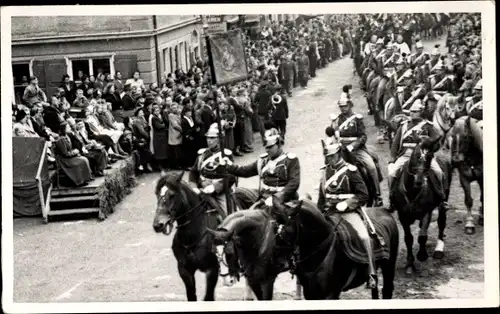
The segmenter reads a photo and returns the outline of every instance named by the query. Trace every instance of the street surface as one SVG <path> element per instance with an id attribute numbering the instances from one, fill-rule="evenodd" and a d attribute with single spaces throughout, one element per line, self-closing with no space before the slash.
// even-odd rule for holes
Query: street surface
<path id="1" fill-rule="evenodd" d="M 153 191 L 159 174 L 150 174 L 139 178 L 137 187 L 117 207 L 114 214 L 102 222 L 92 219 L 52 222 L 45 226 L 40 218 L 14 220 L 14 302 L 114 302 L 186 300 L 184 286 L 177 272 L 176 262 L 170 248 L 172 236 L 154 233 L 152 226 L 156 202 Z M 301 180 L 300 194 L 311 193 L 315 200 L 323 161 L 320 139 L 324 137 L 324 129 L 329 123 L 329 115 L 338 111 L 336 104 L 344 84 L 353 84 L 354 111 L 365 116 L 369 144 L 373 146 L 380 158 L 385 177 L 389 152 L 388 144 L 380 145 L 375 144 L 376 131 L 372 116 L 367 116 L 366 102 L 358 85 L 359 77 L 353 73 L 353 61 L 347 57 L 317 71 L 317 77 L 311 80 L 307 90 L 297 89 L 289 100 L 290 115 L 285 150 L 297 154 L 301 163 Z M 394 299 L 450 298 L 484 298 L 484 260 L 483 227 L 477 226 L 475 235 L 465 235 L 464 230 L 465 208 L 463 201 L 463 192 L 454 174 L 450 203 L 454 207 L 448 213 L 445 243 L 445 257 L 441 261 L 430 259 L 423 263 L 416 261 L 418 270 L 414 277 L 406 277 L 403 269 L 406 257 L 403 233 L 400 228 L 400 247 L 395 282 Z M 279 276 L 275 286 L 274 299 L 293 299 L 295 284 L 288 272 Z M 232 287 L 223 287 L 220 279 L 216 292 L 216 300 L 242 300 L 244 287 L 243 280 Z M 238 163 L 244 164 L 255 160 L 264 150 L 260 142 L 260 136 L 256 135 L 255 152 L 236 159 Z M 342 299 L 370 299 L 370 292 L 362 287 L 342 294 Z M 432 255 L 437 238 L 436 212 L 429 230 L 428 251 Z M 204 274 L 196 273 L 198 300 L 203 299 L 205 287 Z M 257 187 L 257 178 L 240 179 L 240 186 Z M 479 205 L 479 188 L 473 184 L 474 207 L 476 212 Z M 387 203 L 387 183 L 385 179 L 382 184 L 385 203 Z M 425 42 L 426 50 L 431 50 L 436 42 Z M 412 228 L 417 237 L 417 223 Z M 444 39 L 439 42 L 444 48 Z M 418 244 L 414 243 L 415 254 Z"/>

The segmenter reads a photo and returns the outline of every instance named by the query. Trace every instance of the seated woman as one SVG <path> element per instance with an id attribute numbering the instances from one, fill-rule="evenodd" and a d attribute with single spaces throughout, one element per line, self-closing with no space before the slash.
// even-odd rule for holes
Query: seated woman
<path id="1" fill-rule="evenodd" d="M 13 128 L 13 136 L 20 137 L 39 137 L 39 136 L 33 128 L 28 122 L 29 117 L 25 110 L 21 109 L 17 111 L 16 116 L 16 123 L 14 123 Z"/>
<path id="2" fill-rule="evenodd" d="M 71 131 L 68 135 L 71 141 L 72 146 L 78 150 L 81 155 L 86 157 L 89 161 L 92 171 L 95 176 L 104 176 L 104 171 L 108 166 L 108 157 L 105 150 L 104 146 L 98 144 L 94 141 L 90 141 L 84 136 L 83 132 L 85 128 L 83 121 L 80 119 L 77 120 L 68 120 L 68 122 L 71 126 Z M 73 123 L 69 122 L 73 121 Z"/>
<path id="3" fill-rule="evenodd" d="M 75 186 L 83 186 L 92 180 L 91 170 L 89 162 L 87 158 L 83 156 L 81 156 L 78 150 L 72 146 L 68 133 L 71 132 L 70 126 L 66 121 L 61 124 L 60 136 L 55 145 L 56 160 L 62 170 Z"/>
<path id="4" fill-rule="evenodd" d="M 111 148 L 117 158 L 126 158 L 126 154 L 119 145 L 118 142 L 122 132 L 118 133 L 115 131 L 111 131 L 103 128 L 95 114 L 93 113 L 87 108 L 85 111 L 85 116 L 86 130 L 88 133 L 90 139 L 94 139 L 99 142 L 105 145 L 107 151 Z M 94 109 L 97 111 L 99 107 Z"/>
<path id="5" fill-rule="evenodd" d="M 121 133 L 124 129 L 124 124 L 116 121 L 111 111 L 111 104 L 103 101 L 100 106 L 101 106 L 102 110 L 98 116 L 99 119 L 102 125 L 106 128 L 120 131 Z"/>

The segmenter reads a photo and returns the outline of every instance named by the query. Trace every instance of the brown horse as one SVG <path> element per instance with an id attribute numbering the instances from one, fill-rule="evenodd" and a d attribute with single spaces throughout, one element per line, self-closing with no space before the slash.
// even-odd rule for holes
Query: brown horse
<path id="1" fill-rule="evenodd" d="M 418 261 L 426 261 L 428 257 L 426 246 L 428 235 L 428 229 L 431 219 L 433 210 L 438 206 L 441 200 L 432 185 L 432 181 L 429 175 L 431 161 L 434 157 L 433 148 L 437 143 L 423 143 L 415 147 L 410 158 L 403 166 L 396 178 L 391 189 L 391 202 L 397 210 L 400 221 L 404 231 L 404 236 L 407 249 L 407 262 L 405 268 L 406 274 L 411 275 L 415 269 L 414 263 L 413 246 L 413 238 L 411 230 L 411 226 L 416 220 L 420 221 L 420 230 L 418 242 L 420 246 L 417 256 Z M 444 232 L 446 225 L 446 211 L 439 207 L 438 224 L 439 231 L 437 244 L 433 256 L 436 260 L 444 257 Z M 447 177 L 450 183 L 451 177 L 451 165 L 444 154 L 436 154 L 438 162 L 443 170 L 443 174 Z M 449 193 L 449 187 L 444 193 L 447 200 Z"/>
<path id="2" fill-rule="evenodd" d="M 172 232 L 174 223 L 178 224 L 172 243 L 172 250 L 177 261 L 178 272 L 184 283 L 188 301 L 197 301 L 196 288 L 194 273 L 199 270 L 206 274 L 206 286 L 205 301 L 214 301 L 214 294 L 219 275 L 226 276 L 231 274 L 220 274 L 219 258 L 215 252 L 214 237 L 208 230 L 217 228 L 220 218 L 220 212 L 214 209 L 209 199 L 202 194 L 196 194 L 190 186 L 182 180 L 184 171 L 180 175 L 169 173 L 159 179 L 155 191 L 157 199 L 157 206 L 153 224 L 154 231 L 168 235 Z M 240 198 L 236 200 L 240 208 L 248 208 L 257 199 L 257 195 L 252 195 L 249 190 L 245 198 Z"/>
<path id="3" fill-rule="evenodd" d="M 464 191 L 464 201 L 467 208 L 467 215 L 465 227 L 466 234 L 475 234 L 475 226 L 474 219 L 472 215 L 473 200 L 471 196 L 471 183 L 475 181 L 478 183 L 481 192 L 480 197 L 481 204 L 480 206 L 478 224 L 483 225 L 484 206 L 483 181 L 483 155 L 471 136 L 467 122 L 469 118 L 465 116 L 456 120 L 454 126 L 450 132 L 452 164 L 454 168 L 458 169 L 460 183 Z"/>
<path id="4" fill-rule="evenodd" d="M 305 199 L 288 204 L 275 204 L 272 214 L 280 225 L 276 239 L 276 243 L 289 248 L 283 252 L 292 252 L 292 268 L 303 288 L 303 292 L 305 300 L 339 299 L 341 293 L 363 285 L 369 277 L 367 255 L 350 224 L 343 219 L 341 214 L 325 215 L 309 200 Z M 367 212 L 377 232 L 383 240 L 385 245 L 380 245 L 378 241 L 373 240 L 374 258 L 377 268 L 382 269 L 383 279 L 382 298 L 391 300 L 394 287 L 393 283 L 399 244 L 398 228 L 395 220 L 388 212 L 381 208 L 369 208 Z M 378 287 L 372 290 L 372 299 L 379 299 Z"/>

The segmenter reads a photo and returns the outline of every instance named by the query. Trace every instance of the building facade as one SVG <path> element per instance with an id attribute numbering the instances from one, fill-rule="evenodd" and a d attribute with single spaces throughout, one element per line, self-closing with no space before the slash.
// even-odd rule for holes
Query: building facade
<path id="1" fill-rule="evenodd" d="M 113 78 L 117 71 L 121 72 L 124 79 L 132 77 L 135 71 L 139 71 L 145 84 L 161 81 L 162 75 L 182 68 L 186 73 L 197 57 L 202 57 L 202 47 L 201 38 L 202 26 L 200 17 L 195 15 L 175 16 L 68 16 L 46 17 L 12 17 L 12 65 L 14 80 L 14 91 L 17 104 L 26 83 L 24 79 L 32 75 L 38 76 L 40 86 L 49 97 L 60 87 L 63 74 L 68 74 L 72 80 L 77 81 L 80 74 L 95 76 L 98 72 L 110 73 Z"/>

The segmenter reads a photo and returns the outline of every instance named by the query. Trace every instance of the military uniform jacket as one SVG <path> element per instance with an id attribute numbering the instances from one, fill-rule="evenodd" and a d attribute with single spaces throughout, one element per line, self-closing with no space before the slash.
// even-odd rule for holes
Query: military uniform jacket
<path id="1" fill-rule="evenodd" d="M 397 86 L 396 92 L 393 98 L 394 103 L 395 101 L 395 105 L 396 109 L 398 107 L 403 109 L 403 105 L 409 100 L 412 95 L 412 91 L 411 88 L 404 86 Z"/>
<path id="2" fill-rule="evenodd" d="M 419 119 L 415 121 L 404 121 L 398 130 L 393 141 L 391 149 L 391 155 L 393 159 L 395 159 L 402 155 L 407 149 L 411 149 L 415 148 L 420 141 L 422 136 L 428 136 L 430 141 L 434 141 L 438 139 L 439 135 L 435 129 L 433 124 L 429 121 L 424 119 Z"/>
<path id="3" fill-rule="evenodd" d="M 430 56 L 427 54 L 423 52 L 420 54 L 415 53 L 410 56 L 410 63 L 412 67 L 416 67 L 424 65 L 426 61 L 430 60 Z"/>
<path id="4" fill-rule="evenodd" d="M 360 147 L 364 146 L 367 140 L 367 136 L 365 132 L 365 128 L 362 115 L 351 112 L 346 114 L 340 114 L 332 120 L 332 127 L 335 131 L 335 135 L 340 142 L 345 145 L 353 145 L 354 150 Z"/>
<path id="5" fill-rule="evenodd" d="M 368 193 L 367 188 L 359 172 L 355 166 L 343 161 L 334 166 L 325 166 L 322 170 L 322 176 L 319 187 L 318 208 L 324 211 L 330 210 L 335 211 L 335 207 L 339 202 L 346 201 L 349 210 L 353 210 L 365 204 L 368 199 Z"/>
<path id="6" fill-rule="evenodd" d="M 213 183 L 217 194 L 223 192 L 223 179 L 226 175 L 216 171 L 216 166 L 220 163 L 221 157 L 220 150 L 215 151 L 205 148 L 203 148 L 198 151 L 198 155 L 194 165 L 190 170 L 189 181 L 195 183 L 198 188 L 204 188 Z M 232 175 L 228 175 L 228 184 L 230 189 L 235 183 L 237 179 Z M 233 156 L 231 150 L 225 148 L 225 156 L 229 158 L 233 163 Z"/>
<path id="7" fill-rule="evenodd" d="M 261 196 L 276 194 L 281 197 L 283 202 L 285 202 L 296 199 L 298 190 L 300 185 L 300 165 L 297 156 L 293 154 L 283 152 L 281 155 L 273 160 L 270 160 L 267 153 L 261 155 L 258 160 L 250 164 L 244 166 L 232 165 L 227 167 L 228 172 L 239 177 L 248 177 L 259 176 L 259 183 Z"/>
<path id="8" fill-rule="evenodd" d="M 475 101 L 471 98 L 466 104 L 467 112 L 470 117 L 475 119 L 478 120 L 483 120 L 483 100 Z"/>

